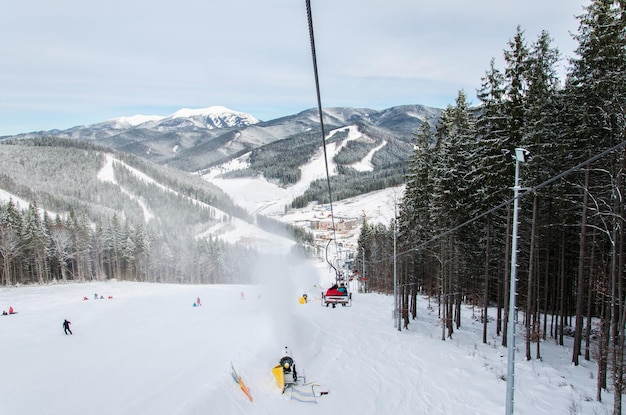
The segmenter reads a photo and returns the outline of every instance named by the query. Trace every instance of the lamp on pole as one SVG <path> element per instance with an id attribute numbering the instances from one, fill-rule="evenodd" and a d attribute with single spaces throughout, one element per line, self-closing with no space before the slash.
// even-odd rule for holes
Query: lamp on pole
<path id="1" fill-rule="evenodd" d="M 516 277 L 517 264 L 518 214 L 519 207 L 518 200 L 519 190 L 521 190 L 519 169 L 520 163 L 526 162 L 530 154 L 528 150 L 521 148 L 516 148 L 514 156 L 507 150 L 503 150 L 503 154 L 506 160 L 510 161 L 515 160 L 515 178 L 513 190 L 514 194 L 513 223 L 511 253 L 511 261 L 509 302 L 507 343 L 508 347 L 507 384 L 506 407 L 506 415 L 513 415 L 514 393 L 515 345 L 515 331 L 517 322 L 516 309 L 516 290 L 517 276 Z"/>

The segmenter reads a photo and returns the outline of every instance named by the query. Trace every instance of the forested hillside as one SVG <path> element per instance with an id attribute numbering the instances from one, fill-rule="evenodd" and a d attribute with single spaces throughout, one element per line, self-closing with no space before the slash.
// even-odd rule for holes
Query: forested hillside
<path id="1" fill-rule="evenodd" d="M 2 283 L 8 285 L 19 283 L 115 278 L 171 282 L 246 282 L 247 267 L 255 253 L 245 245 L 230 246 L 217 237 L 216 228 L 235 228 L 230 222 L 236 219 L 252 223 L 263 230 L 304 242 L 311 241 L 311 234 L 266 218 L 253 218 L 243 209 L 235 205 L 225 193 L 197 174 L 160 166 L 149 161 L 162 149 L 179 146 L 176 157 L 169 159 L 176 167 L 180 161 L 188 170 L 244 153 L 249 167 L 229 173 L 244 177 L 262 176 L 283 186 L 293 185 L 301 179 L 301 170 L 322 148 L 320 129 L 316 127 L 312 110 L 291 117 L 241 129 L 211 130 L 211 140 L 198 137 L 206 132 L 195 127 L 192 132 L 165 133 L 133 128 L 120 135 L 118 122 L 74 129 L 60 135 L 80 136 L 84 133 L 84 139 L 27 135 L 22 139 L 5 139 L 0 147 L 0 161 L 5 169 L 0 177 L 0 189 L 23 201 L 19 205 L 14 199 L 0 208 L 0 254 L 3 258 Z M 334 201 L 403 183 L 412 147 L 408 126 L 429 125 L 428 115 L 438 111 L 419 106 L 405 106 L 378 112 L 341 108 L 326 112 L 331 130 L 326 145 L 343 145 L 335 160 L 338 174 L 333 177 Z M 293 202 L 292 206 L 303 206 L 312 201 L 323 202 L 329 200 L 325 186 L 319 181 Z M 372 152 L 370 169 L 359 172 L 351 166 Z M 359 131 L 358 137 L 346 140 L 350 130 Z M 111 177 L 103 178 L 100 173 L 109 168 Z"/>
<path id="2" fill-rule="evenodd" d="M 487 342 L 487 320 L 497 319 L 496 333 L 506 346 L 511 267 L 512 195 L 516 165 L 504 159 L 502 150 L 527 149 L 531 159 L 518 163 L 523 191 L 520 200 L 517 261 L 517 306 L 526 328 L 520 339 L 527 359 L 541 359 L 541 342 L 550 339 L 562 345 L 564 336 L 574 335 L 573 363 L 578 365 L 579 359 L 597 359 L 597 400 L 608 387 L 615 392 L 614 414 L 622 414 L 621 396 L 624 392 L 624 344 L 626 325 L 625 233 L 626 101 L 626 3 L 612 0 L 594 0 L 581 17 L 576 55 L 569 63 L 566 80 L 558 79 L 559 54 L 546 31 L 529 44 L 520 27 L 504 49 L 504 69 L 497 68 L 493 61 L 481 81 L 479 111 L 471 110 L 466 93 L 461 90 L 455 103 L 444 110 L 435 131 L 421 127 L 415 134 L 417 145 L 409 163 L 406 190 L 397 221 L 397 263 L 394 267 L 394 226 L 364 226 L 359 244 L 366 262 L 358 256 L 357 269 L 365 269 L 370 289 L 393 293 L 396 265 L 401 315 L 405 322 L 415 316 L 417 293 L 421 291 L 440 298 L 444 330 L 441 338 L 450 337 L 459 326 L 462 301 L 482 306 L 483 342 Z M 486 316 L 488 305 L 498 305 L 497 315 Z"/>
<path id="3" fill-rule="evenodd" d="M 59 280 L 89 280 L 110 278 L 168 282 L 247 282 L 249 273 L 247 267 L 254 254 L 248 247 L 228 245 L 210 234 L 213 226 L 237 219 L 252 222 L 252 218 L 219 189 L 197 176 L 151 164 L 134 156 L 115 152 L 100 146 L 72 139 L 44 138 L 3 142 L 0 146 L 0 163 L 4 167 L 0 179 L 0 189 L 26 202 L 19 205 L 13 198 L 0 206 L 0 255 L 2 259 L 2 285 L 8 285 Z M 111 178 L 98 177 L 111 161 Z M 207 238 L 197 238 L 202 234 L 209 234 Z"/>
<path id="4" fill-rule="evenodd" d="M 347 141 L 332 161 L 337 164 L 337 174 L 331 177 L 331 186 L 333 190 L 333 200 L 338 201 L 373 191 L 395 186 L 404 183 L 406 171 L 407 162 L 413 148 L 412 144 L 393 137 L 382 131 L 359 123 L 355 126 L 361 135 L 358 139 Z M 261 174 L 264 178 L 278 182 L 282 186 L 293 185 L 301 179 L 301 167 L 309 162 L 316 152 L 321 150 L 321 132 L 317 129 L 268 144 L 251 151 L 248 160 L 249 166 L 245 169 L 234 170 L 223 174 L 226 178 L 243 177 L 253 177 Z M 313 181 L 307 191 L 292 202 L 290 207 L 301 208 L 312 202 L 328 203 L 329 199 L 326 179 Z M 342 142 L 347 138 L 349 129 L 346 125 L 333 129 L 326 140 L 326 145 Z M 367 171 L 359 171 L 350 166 L 361 160 L 377 147 L 381 147 L 372 155 L 372 169 Z"/>
<path id="5" fill-rule="evenodd" d="M 72 138 L 102 145 L 159 164 L 191 173 L 200 173 L 238 158 L 244 159 L 248 164 L 247 168 L 225 173 L 226 178 L 261 176 L 284 187 L 297 183 L 301 177 L 301 169 L 323 145 L 317 110 L 309 109 L 293 115 L 248 125 L 227 125 L 221 128 L 203 128 L 197 119 L 178 117 L 174 121 L 149 121 L 134 125 L 116 119 L 87 126 L 76 127 L 63 131 L 52 131 L 47 135 L 62 138 Z M 349 142 L 333 160 L 339 167 L 337 177 L 333 177 L 334 199 L 339 200 L 403 183 L 408 159 L 413 149 L 414 131 L 425 123 L 433 128 L 441 113 L 440 109 L 416 105 L 402 105 L 378 111 L 364 108 L 335 107 L 323 109 L 328 145 L 343 141 L 350 127 L 356 127 L 363 137 Z M 313 183 L 307 193 L 293 202 L 292 207 L 301 207 L 312 201 L 328 201 L 327 191 L 320 191 L 323 183 Z M 372 171 L 356 171 L 350 165 L 357 162 L 375 148 L 375 153 L 371 160 Z M 46 132 L 20 134 L 17 138 L 41 138 Z"/>

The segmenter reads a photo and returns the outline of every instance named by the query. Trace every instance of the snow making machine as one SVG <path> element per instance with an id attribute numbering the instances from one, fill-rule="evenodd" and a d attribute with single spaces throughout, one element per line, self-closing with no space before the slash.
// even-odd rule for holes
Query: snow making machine
<path id="1" fill-rule="evenodd" d="M 316 398 L 328 394 L 329 392 L 328 388 L 316 382 L 306 382 L 306 377 L 301 374 L 299 375 L 296 370 L 296 364 L 287 347 L 282 352 L 279 364 L 272 369 L 272 373 L 282 394 L 288 395 L 291 400 L 303 402 L 316 403 Z"/>
<path id="2" fill-rule="evenodd" d="M 298 380 L 298 377 L 294 360 L 289 352 L 286 346 L 281 359 L 280 358 L 279 364 L 272 369 L 272 372 L 276 380 L 277 384 L 283 393 L 289 387 L 297 384 Z"/>

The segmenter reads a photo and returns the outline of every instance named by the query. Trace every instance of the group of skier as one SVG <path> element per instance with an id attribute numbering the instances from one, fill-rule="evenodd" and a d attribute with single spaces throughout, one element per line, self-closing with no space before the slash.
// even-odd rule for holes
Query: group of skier
<path id="1" fill-rule="evenodd" d="M 99 297 L 97 293 L 94 293 L 94 299 L 104 299 L 104 297 L 105 296 L 101 295 Z M 85 301 L 89 299 L 87 296 L 84 296 L 83 300 Z M 106 298 L 110 299 L 114 298 L 110 295 Z"/>

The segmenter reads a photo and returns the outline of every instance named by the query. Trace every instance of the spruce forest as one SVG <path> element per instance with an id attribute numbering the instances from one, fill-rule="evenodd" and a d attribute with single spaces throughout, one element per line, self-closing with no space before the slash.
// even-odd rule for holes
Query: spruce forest
<path id="1" fill-rule="evenodd" d="M 256 253 L 248 247 L 225 243 L 207 231 L 217 224 L 227 226 L 235 219 L 252 223 L 252 217 L 236 205 L 219 189 L 197 176 L 152 164 L 133 156 L 79 140 L 52 138 L 36 138 L 4 142 L 0 154 L 0 164 L 13 175 L 0 174 L 0 188 L 29 201 L 28 208 L 12 201 L 0 206 L 0 230 L 1 284 L 5 286 L 35 283 L 45 284 L 56 281 L 86 281 L 110 279 L 173 283 L 249 283 L 249 269 Z M 109 159 L 114 159 L 112 167 L 117 185 L 100 180 L 96 176 Z M 141 203 L 153 214 L 147 218 Z M 140 173 L 151 179 L 142 181 Z"/>
<path id="2" fill-rule="evenodd" d="M 597 400 L 609 384 L 615 392 L 614 414 L 622 414 L 621 397 L 624 392 L 624 347 L 626 315 L 624 176 L 626 163 L 626 1 L 595 0 L 579 15 L 576 56 L 569 61 L 565 80 L 559 79 L 557 65 L 561 58 L 546 31 L 530 44 L 519 27 L 504 51 L 504 69 L 497 68 L 493 59 L 476 94 L 481 104 L 473 110 L 464 91 L 459 92 L 456 102 L 445 109 L 434 131 L 425 124 L 415 135 L 416 149 L 409 162 L 404 198 L 398 203 L 396 221 L 388 226 L 365 224 L 361 233 L 356 268 L 365 270 L 370 290 L 393 293 L 395 272 L 399 301 L 398 331 L 414 319 L 418 292 L 439 299 L 439 312 L 443 322 L 442 339 L 451 338 L 460 321 L 461 305 L 470 303 L 482 310 L 483 342 L 488 342 L 487 320 L 497 319 L 497 334 L 506 347 L 511 267 L 512 222 L 515 162 L 506 162 L 502 150 L 527 149 L 532 157 L 519 165 L 520 177 L 517 264 L 517 308 L 520 322 L 526 327 L 516 347 L 524 347 L 526 360 L 542 358 L 540 344 L 548 338 L 563 345 L 564 336 L 574 336 L 573 361 L 597 359 Z M 488 306 L 497 311 L 487 315 Z"/>

